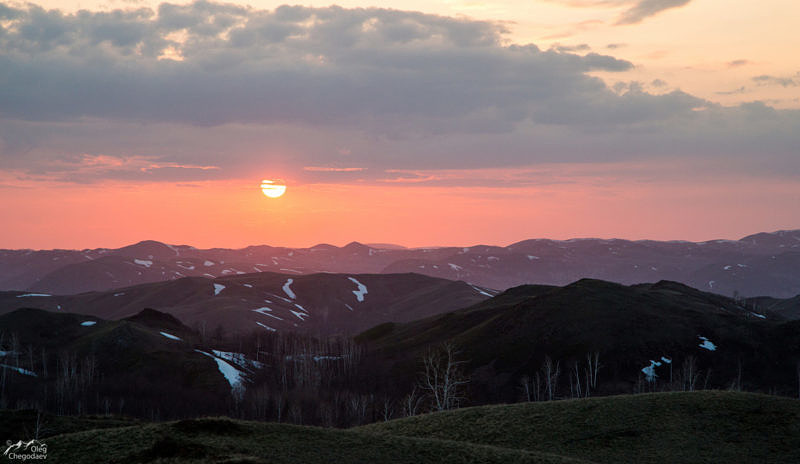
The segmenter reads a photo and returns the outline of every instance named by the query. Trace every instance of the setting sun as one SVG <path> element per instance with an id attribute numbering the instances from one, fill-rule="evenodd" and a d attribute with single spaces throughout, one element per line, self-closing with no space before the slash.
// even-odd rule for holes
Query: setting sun
<path id="1" fill-rule="evenodd" d="M 284 182 L 280 181 L 267 180 L 263 180 L 261 186 L 262 191 L 267 197 L 272 198 L 276 198 L 280 197 L 284 194 L 286 190 L 286 186 Z"/>

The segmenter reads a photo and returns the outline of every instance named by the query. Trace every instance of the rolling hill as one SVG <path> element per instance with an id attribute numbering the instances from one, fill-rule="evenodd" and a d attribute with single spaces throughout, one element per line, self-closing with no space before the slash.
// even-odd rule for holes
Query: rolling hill
<path id="1" fill-rule="evenodd" d="M 229 402 L 235 382 L 243 382 L 248 374 L 247 369 L 238 366 L 222 352 L 197 350 L 201 345 L 197 334 L 170 315 L 151 310 L 145 310 L 127 319 L 108 321 L 85 315 L 49 312 L 36 309 L 21 309 L 0 316 L 0 362 L 3 379 L 2 402 L 12 406 L 38 404 L 44 409 L 62 414 L 81 414 L 87 411 L 106 411 L 152 418 L 217 413 Z"/>
<path id="2" fill-rule="evenodd" d="M 356 430 L 385 435 L 441 439 L 506 448 L 550 453 L 609 464 L 716 463 L 748 462 L 791 463 L 800 461 L 800 404 L 799 400 L 736 392 L 705 391 L 706 392 L 645 394 L 552 402 L 486 406 L 425 415 L 364 426 Z"/>
<path id="3" fill-rule="evenodd" d="M 241 421 L 227 418 L 207 418 L 158 423 L 132 422 L 112 417 L 78 418 L 46 416 L 44 432 L 39 439 L 48 446 L 47 461 L 62 463 L 127 462 L 216 463 L 360 463 L 369 462 L 402 463 L 609 463 L 676 464 L 748 462 L 793 463 L 800 459 L 800 403 L 796 400 L 748 393 L 709 391 L 701 392 L 645 394 L 551 402 L 485 406 L 416 416 L 344 430 Z M 5 430 L 10 438 L 24 440 L 31 438 L 21 432 L 35 423 L 36 416 L 30 412 L 0 411 L 0 432 L 5 424 L 15 424 L 17 428 Z"/>
<path id="4" fill-rule="evenodd" d="M 405 322 L 468 306 L 489 298 L 495 291 L 457 282 L 415 274 L 353 274 L 349 275 L 331 274 L 291 275 L 266 272 L 215 278 L 192 277 L 128 287 L 106 292 L 91 292 L 69 296 L 57 296 L 20 292 L 0 292 L 0 314 L 25 306 L 60 312 L 75 312 L 113 320 L 129 317 L 145 308 L 153 308 L 173 315 L 188 325 L 209 333 L 218 326 L 229 332 L 248 333 L 255 331 L 299 331 L 321 335 L 353 334 L 388 321 Z"/>
<path id="5" fill-rule="evenodd" d="M 597 353 L 601 367 L 591 394 L 600 394 L 702 388 L 738 388 L 795 394 L 797 390 L 797 366 L 800 359 L 800 322 L 781 320 L 771 313 L 756 313 L 740 305 L 736 300 L 697 290 L 675 282 L 664 282 L 627 286 L 588 278 L 563 287 L 525 286 L 513 288 L 493 298 L 464 309 L 404 324 L 384 324 L 358 335 L 357 340 L 367 344 L 383 365 L 391 365 L 390 373 L 401 383 L 411 384 L 420 372 L 419 358 L 429 349 L 447 341 L 454 343 L 470 379 L 469 396 L 473 404 L 513 401 L 520 397 L 521 381 L 541 375 L 547 357 L 559 365 L 561 374 L 556 381 L 557 397 L 575 397 L 576 377 L 580 378 L 581 396 L 586 394 L 587 355 Z"/>

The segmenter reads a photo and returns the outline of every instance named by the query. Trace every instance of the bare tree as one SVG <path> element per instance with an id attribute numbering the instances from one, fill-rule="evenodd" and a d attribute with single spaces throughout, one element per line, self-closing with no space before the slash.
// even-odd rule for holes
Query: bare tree
<path id="1" fill-rule="evenodd" d="M 696 363 L 696 360 L 694 356 L 688 356 L 684 361 L 682 367 L 682 381 L 683 391 L 694 391 L 699 375 Z"/>
<path id="2" fill-rule="evenodd" d="M 588 369 L 586 394 L 587 398 L 589 395 L 589 391 L 596 389 L 597 385 L 597 378 L 598 372 L 601 366 L 599 362 L 599 352 L 596 351 L 594 352 L 587 353 L 587 357 Z"/>
<path id="3" fill-rule="evenodd" d="M 533 398 L 533 382 L 530 376 L 525 375 L 520 380 L 520 384 L 522 392 L 524 398 L 526 402 L 531 402 Z"/>
<path id="4" fill-rule="evenodd" d="M 421 405 L 423 399 L 418 390 L 416 384 L 410 393 L 403 398 L 403 402 L 402 406 L 403 410 L 403 415 L 406 417 L 415 416 L 418 412 Z"/>
<path id="5" fill-rule="evenodd" d="M 465 361 L 457 360 L 458 352 L 454 343 L 448 341 L 443 343 L 438 349 L 430 350 L 423 357 L 424 370 L 421 375 L 420 386 L 431 398 L 434 410 L 439 411 L 451 409 L 458 406 L 463 397 L 464 386 L 469 382 L 463 373 L 461 368 Z"/>
<path id="6" fill-rule="evenodd" d="M 394 410 L 395 404 L 393 400 L 389 396 L 385 396 L 382 402 L 382 411 L 381 411 L 384 422 L 388 421 L 392 419 L 394 415 Z"/>
<path id="7" fill-rule="evenodd" d="M 560 362 L 553 363 L 553 360 L 547 355 L 541 370 L 544 378 L 547 396 L 548 400 L 551 401 L 555 398 L 557 392 L 558 380 L 560 373 Z"/>

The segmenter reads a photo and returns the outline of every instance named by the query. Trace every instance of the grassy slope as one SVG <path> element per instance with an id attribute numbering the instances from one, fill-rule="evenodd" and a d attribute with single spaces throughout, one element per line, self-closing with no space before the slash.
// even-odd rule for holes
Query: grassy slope
<path id="1" fill-rule="evenodd" d="M 542 453 L 441 440 L 362 433 L 350 431 L 278 424 L 268 424 L 210 418 L 100 430 L 94 430 L 57 436 L 46 440 L 48 447 L 48 462 L 77 464 L 84 463 L 141 463 L 145 462 L 194 463 L 226 462 L 231 463 L 301 463 L 305 464 L 354 463 L 399 463 L 418 464 L 446 462 L 451 463 L 526 463 L 559 464 L 586 462 Z"/>
<path id="2" fill-rule="evenodd" d="M 756 394 L 712 391 L 690 393 L 662 393 L 553 402 L 487 406 L 421 416 L 365 426 L 358 430 L 377 433 L 432 438 L 438 438 L 512 448 L 540 451 L 586 459 L 601 463 L 716 463 L 749 462 L 800 463 L 800 401 Z"/>
<path id="3" fill-rule="evenodd" d="M 237 421 L 225 417 L 128 426 L 123 420 L 92 418 L 48 418 L 48 463 L 130 463 L 153 462 L 190 463 L 228 462 L 253 463 L 367 463 L 378 462 L 405 463 L 558 463 L 581 462 L 612 463 L 709 463 L 752 462 L 789 463 L 800 462 L 800 400 L 746 393 L 708 391 L 688 393 L 663 393 L 552 402 L 486 406 L 420 416 L 344 430 Z M 3 423 L 21 413 L 0 412 Z M 61 435 L 49 436 L 60 427 Z"/>
<path id="4" fill-rule="evenodd" d="M 712 373 L 708 385 L 713 388 L 727 388 L 737 376 L 740 366 L 745 389 L 792 394 L 796 388 L 795 361 L 800 355 L 800 321 L 784 322 L 755 318 L 729 298 L 696 290 L 673 282 L 627 286 L 591 279 L 583 279 L 564 287 L 526 286 L 511 289 L 496 297 L 469 308 L 404 324 L 385 324 L 360 334 L 357 339 L 373 348 L 378 361 L 392 366 L 390 372 L 399 384 L 411 384 L 420 371 L 419 359 L 426 348 L 448 340 L 455 342 L 472 378 L 470 395 L 473 401 L 488 403 L 512 401 L 518 397 L 518 378 L 539 371 L 546 355 L 561 362 L 562 367 L 584 362 L 588 352 L 598 351 L 603 365 L 599 379 L 599 392 L 606 395 L 631 392 L 648 361 L 665 355 L 675 360 L 677 368 L 692 355 L 704 373 Z M 719 349 L 712 352 L 699 347 L 699 334 L 712 339 Z M 670 374 L 664 367 L 656 372 L 663 380 Z M 561 390 L 567 389 L 568 377 L 563 373 Z"/>
<path id="5" fill-rule="evenodd" d="M 134 419 L 115 417 L 89 416 L 60 416 L 44 413 L 39 418 L 39 438 L 45 438 L 62 434 L 94 429 L 108 428 L 129 426 L 136 423 Z M 0 410 L 0 439 L 5 440 L 28 440 L 34 436 L 37 422 L 37 412 L 33 410 Z"/>

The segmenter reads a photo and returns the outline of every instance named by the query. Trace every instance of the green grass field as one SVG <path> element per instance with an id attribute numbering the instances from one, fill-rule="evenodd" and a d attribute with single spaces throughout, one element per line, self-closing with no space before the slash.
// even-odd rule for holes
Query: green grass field
<path id="1" fill-rule="evenodd" d="M 532 451 L 540 451 L 580 458 L 600 463 L 734 463 L 749 462 L 800 463 L 800 400 L 756 394 L 712 391 L 686 393 L 663 393 L 621 396 L 552 402 L 485 406 L 414 417 L 360 427 L 362 431 L 385 434 L 445 439 Z"/>
<path id="2" fill-rule="evenodd" d="M 758 394 L 706 391 L 689 393 L 659 393 L 539 403 L 485 406 L 418 416 L 346 430 L 241 421 L 225 418 L 209 418 L 160 423 L 133 423 L 118 419 L 84 418 L 48 418 L 52 435 L 41 439 L 48 445 L 47 462 L 56 463 L 369 463 L 628 463 L 800 463 L 800 401 Z M 35 417 L 18 412 L 0 411 L 0 422 L 8 425 L 13 417 L 17 426 Z"/>

